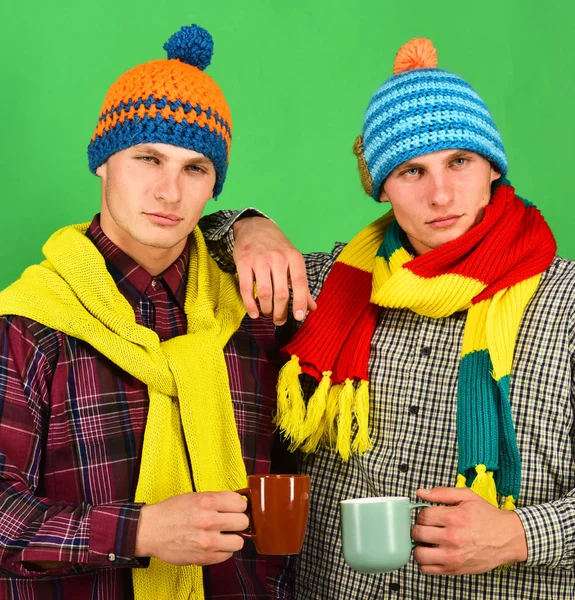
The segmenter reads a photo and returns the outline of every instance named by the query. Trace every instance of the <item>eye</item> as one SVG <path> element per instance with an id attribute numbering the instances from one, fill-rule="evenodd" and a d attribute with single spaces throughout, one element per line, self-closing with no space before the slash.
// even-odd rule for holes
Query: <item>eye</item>
<path id="1" fill-rule="evenodd" d="M 413 167 L 413 168 L 406 169 L 406 170 L 399 174 L 401 175 L 405 175 L 409 177 L 414 177 L 422 173 L 420 168 Z"/>
<path id="2" fill-rule="evenodd" d="M 187 171 L 190 171 L 196 173 L 203 173 L 207 172 L 201 167 L 197 165 L 188 165 L 186 168 Z"/>
<path id="3" fill-rule="evenodd" d="M 455 158 L 453 162 L 455 166 L 462 166 L 468 162 L 468 160 L 467 158 L 463 158 L 459 157 L 461 158 Z"/>
<path id="4" fill-rule="evenodd" d="M 157 157 L 153 156 L 146 155 L 142 156 L 137 156 L 136 159 L 146 163 L 155 164 L 159 164 Z"/>

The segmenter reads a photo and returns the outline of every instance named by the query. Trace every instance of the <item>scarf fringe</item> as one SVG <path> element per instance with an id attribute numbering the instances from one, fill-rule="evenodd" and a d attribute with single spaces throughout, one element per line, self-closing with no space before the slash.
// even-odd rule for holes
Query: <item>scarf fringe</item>
<path id="1" fill-rule="evenodd" d="M 358 426 L 357 433 L 352 446 L 352 451 L 357 453 L 362 454 L 371 449 L 372 443 L 369 434 L 369 382 L 363 379 L 360 383 L 355 395 L 355 414 Z"/>
<path id="2" fill-rule="evenodd" d="M 289 362 L 284 365 L 280 371 L 277 385 L 278 407 L 275 422 L 285 434 L 288 439 L 297 447 L 301 438 L 300 430 L 303 426 L 303 418 L 305 414 L 305 406 L 303 398 L 303 394 L 299 380 L 299 376 L 302 372 L 299 362 L 298 357 L 294 355 Z"/>
<path id="3" fill-rule="evenodd" d="M 302 441 L 313 436 L 315 432 L 321 428 L 327 404 L 331 383 L 332 371 L 325 371 L 322 375 L 322 379 L 316 390 L 308 402 L 306 417 L 302 429 Z M 320 439 L 324 430 L 320 430 Z"/>
<path id="4" fill-rule="evenodd" d="M 361 380 L 356 391 L 353 380 L 347 378 L 343 384 L 332 385 L 332 371 L 324 371 L 320 382 L 306 407 L 299 378 L 302 372 L 298 357 L 294 354 L 280 371 L 277 388 L 278 394 L 278 407 L 275 421 L 290 443 L 290 450 L 294 451 L 299 448 L 306 453 L 313 453 L 320 447 L 325 447 L 336 451 L 345 462 L 349 459 L 352 452 L 363 454 L 372 447 L 369 435 L 369 386 L 367 381 Z M 353 437 L 353 427 L 354 417 L 357 424 L 357 432 Z"/>
<path id="5" fill-rule="evenodd" d="M 342 390 L 339 399 L 339 416 L 337 426 L 337 435 L 336 450 L 344 461 L 349 460 L 351 449 L 352 424 L 353 418 L 352 410 L 355 392 L 352 379 L 346 379 L 342 386 Z"/>

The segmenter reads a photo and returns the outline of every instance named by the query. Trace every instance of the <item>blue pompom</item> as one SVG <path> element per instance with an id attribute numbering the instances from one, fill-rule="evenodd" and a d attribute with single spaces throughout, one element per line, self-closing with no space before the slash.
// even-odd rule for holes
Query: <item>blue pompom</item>
<path id="1" fill-rule="evenodd" d="M 163 47 L 167 51 L 169 59 L 180 59 L 181 61 L 203 70 L 210 64 L 214 48 L 212 36 L 204 29 L 197 25 L 182 27 L 178 32 L 173 34 Z"/>

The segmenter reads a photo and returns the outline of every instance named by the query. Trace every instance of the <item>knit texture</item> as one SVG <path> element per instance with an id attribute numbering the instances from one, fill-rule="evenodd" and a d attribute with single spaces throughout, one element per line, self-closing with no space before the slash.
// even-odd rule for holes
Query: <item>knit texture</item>
<path id="1" fill-rule="evenodd" d="M 404 246 L 405 235 L 391 212 L 364 229 L 343 250 L 333 267 L 317 300 L 318 307 L 282 352 L 291 359 L 282 369 L 278 386 L 278 423 L 292 441 L 292 445 L 311 453 L 321 445 L 333 448 L 346 461 L 352 452 L 364 452 L 369 449 L 368 420 L 369 407 L 368 372 L 371 339 L 381 307 L 410 310 L 427 317 L 441 318 L 466 309 L 467 317 L 459 373 L 457 410 L 459 463 L 457 485 L 467 485 L 496 505 L 496 491 L 505 497 L 505 508 L 512 508 L 520 489 L 521 463 L 517 448 L 509 398 L 509 386 L 515 342 L 524 310 L 536 289 L 542 272 L 549 266 L 557 248 L 552 233 L 537 209 L 517 196 L 507 181 L 497 187 L 480 223 L 458 239 L 414 258 Z M 320 383 L 306 407 L 297 378 L 301 371 L 312 376 Z"/>
<path id="2" fill-rule="evenodd" d="M 20 279 L 0 294 L 0 314 L 26 317 L 88 343 L 121 369 L 147 384 L 150 402 L 135 502 L 156 503 L 173 496 L 189 492 L 233 490 L 245 487 L 247 479 L 233 410 L 223 349 L 231 336 L 238 328 L 245 312 L 234 276 L 222 272 L 208 255 L 202 234 L 197 228 L 193 231 L 185 306 L 188 323 L 188 333 L 161 343 L 155 332 L 137 324 L 131 306 L 118 290 L 101 255 L 84 234 L 89 224 L 65 227 L 53 235 L 44 246 L 45 261 L 26 270 Z M 198 566 L 178 567 L 152 558 L 148 569 L 133 569 L 135 600 L 183 600 L 203 598 L 202 568 Z M 187 455 L 191 463 L 191 475 Z"/>
<path id="3" fill-rule="evenodd" d="M 435 49 L 429 40 L 417 38 L 402 46 L 396 57 L 394 73 L 376 92 L 369 103 L 364 119 L 362 141 L 362 153 L 358 157 L 364 190 L 378 201 L 382 184 L 390 173 L 400 164 L 421 155 L 436 151 L 455 148 L 476 152 L 491 161 L 504 176 L 508 171 L 508 163 L 500 134 L 484 102 L 469 84 L 458 76 L 436 68 L 437 60 Z M 368 174 L 363 173 L 367 168 Z"/>
<path id="4" fill-rule="evenodd" d="M 196 25 L 183 28 L 172 36 L 164 46 L 168 56 L 168 60 L 155 60 L 135 67 L 121 75 L 110 88 L 103 103 L 98 123 L 88 148 L 89 166 L 92 173 L 114 153 L 140 143 L 164 143 L 193 150 L 211 159 L 217 172 L 214 196 L 220 195 L 225 180 L 229 159 L 231 136 L 231 116 L 227 103 L 221 90 L 212 78 L 203 72 L 210 62 L 213 51 L 213 42 L 209 32 Z"/>

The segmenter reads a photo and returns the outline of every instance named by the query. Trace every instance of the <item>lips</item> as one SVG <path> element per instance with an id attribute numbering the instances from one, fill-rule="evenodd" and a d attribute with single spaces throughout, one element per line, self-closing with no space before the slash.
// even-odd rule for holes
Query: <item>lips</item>
<path id="1" fill-rule="evenodd" d="M 178 225 L 181 222 L 182 218 L 176 215 L 169 213 L 145 213 L 148 218 L 153 222 L 161 225 L 172 226 Z"/>
<path id="2" fill-rule="evenodd" d="M 449 227 L 455 224 L 461 217 L 461 215 L 447 215 L 445 216 L 439 217 L 429 222 L 428 221 L 428 225 L 434 228 L 444 228 Z"/>

